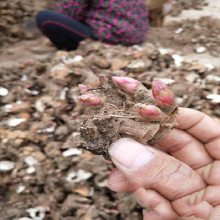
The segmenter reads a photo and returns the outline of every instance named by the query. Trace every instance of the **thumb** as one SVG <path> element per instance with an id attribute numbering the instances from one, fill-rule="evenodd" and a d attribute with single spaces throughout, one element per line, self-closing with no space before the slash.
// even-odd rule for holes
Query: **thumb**
<path id="1" fill-rule="evenodd" d="M 126 172 L 127 168 L 129 170 L 133 170 L 138 169 L 148 164 L 154 158 L 155 154 L 151 150 L 147 148 L 143 145 L 131 139 L 127 138 L 124 138 L 117 141 L 111 145 L 109 152 L 110 155 L 112 160 L 115 164 L 119 170 L 124 171 Z"/>
<path id="2" fill-rule="evenodd" d="M 139 143 L 132 139 L 128 138 L 123 138 L 111 144 L 109 151 L 110 156 L 113 162 L 116 166 L 124 175 L 131 183 L 136 183 L 134 184 L 141 187 L 146 184 L 145 183 L 143 179 L 143 175 L 147 175 L 150 176 L 149 172 L 145 173 L 144 173 L 149 166 L 153 168 L 155 166 L 151 163 L 156 160 L 155 159 L 156 154 L 155 153 L 150 147 L 147 147 Z"/>
<path id="3" fill-rule="evenodd" d="M 157 191 L 166 198 L 170 200 L 174 200 L 204 188 L 205 185 L 201 178 L 187 165 L 172 157 L 149 146 L 143 145 L 139 143 L 134 140 L 128 138 L 124 138 L 119 140 L 112 144 L 109 150 L 109 153 L 113 162 L 116 166 L 124 175 L 130 182 L 135 184 L 140 187 L 149 188 L 153 189 Z"/>

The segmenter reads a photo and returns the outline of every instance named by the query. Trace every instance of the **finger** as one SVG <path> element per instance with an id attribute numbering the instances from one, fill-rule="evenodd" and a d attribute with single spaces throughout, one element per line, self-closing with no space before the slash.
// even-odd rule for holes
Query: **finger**
<path id="1" fill-rule="evenodd" d="M 214 162 L 208 165 L 197 170 L 196 171 L 203 179 L 207 184 L 212 185 L 220 185 L 220 161 L 214 161 Z"/>
<path id="2" fill-rule="evenodd" d="M 218 160 L 220 160 L 220 138 L 218 137 L 216 138 L 214 138 L 210 140 L 210 141 L 205 144 L 205 148 L 206 148 L 208 153 L 214 158 Z"/>
<path id="3" fill-rule="evenodd" d="M 117 192 L 131 192 L 135 191 L 138 187 L 137 184 L 132 183 L 128 181 L 128 180 L 122 172 L 116 169 L 115 171 L 110 174 L 108 181 L 108 185 L 111 190 Z"/>
<path id="4" fill-rule="evenodd" d="M 171 206 L 169 201 L 164 198 L 155 191 L 151 190 L 146 190 L 142 188 L 136 191 L 133 195 L 134 195 L 137 202 L 143 207 L 147 207 L 152 209 L 156 211 L 148 212 L 144 212 L 144 217 L 149 220 L 165 220 L 165 217 L 170 220 L 172 219 L 176 219 L 177 216 L 175 212 Z M 113 191 L 120 192 L 128 192 L 135 191 L 136 187 L 135 185 L 130 183 L 120 171 L 116 170 L 112 172 L 109 178 L 109 186 Z"/>
<path id="5" fill-rule="evenodd" d="M 179 211 L 181 206 L 182 207 L 186 206 L 186 204 L 190 204 L 192 206 L 199 204 L 204 201 L 215 207 L 216 206 L 220 205 L 220 186 L 210 186 L 206 188 L 190 195 L 184 197 L 173 202 L 173 205 L 174 203 L 176 208 L 177 206 Z"/>
<path id="6" fill-rule="evenodd" d="M 155 211 L 149 211 L 151 212 L 143 211 L 143 220 L 167 220 L 163 218 L 165 217 L 161 217 L 160 214 Z"/>
<path id="7" fill-rule="evenodd" d="M 200 176 L 194 172 L 191 168 L 179 161 L 172 157 L 152 148 L 143 145 L 129 138 L 125 138 L 115 142 L 110 148 L 109 153 L 111 157 L 113 162 L 116 166 L 126 177 L 129 181 L 136 184 L 141 187 L 148 188 L 152 188 L 160 193 L 169 200 L 173 200 L 182 197 L 187 194 L 192 193 L 206 187 Z"/>
<path id="8" fill-rule="evenodd" d="M 172 204 L 174 209 L 178 212 L 179 215 L 187 217 L 193 216 L 199 218 L 204 219 L 208 219 L 208 218 L 211 214 L 213 210 L 213 208 L 210 204 L 205 201 L 202 202 L 197 204 L 185 203 L 183 203 L 181 207 L 175 200 Z"/>
<path id="9" fill-rule="evenodd" d="M 168 150 L 172 156 L 176 158 L 185 163 L 194 169 L 197 169 L 206 165 L 207 165 L 213 161 L 213 160 L 209 155 L 204 147 L 204 145 L 192 136 L 184 131 L 178 129 L 174 129 L 162 139 L 158 143 L 160 148 Z"/>
<path id="10" fill-rule="evenodd" d="M 205 114 L 196 110 L 191 109 L 187 108 L 180 108 L 177 116 L 177 120 L 178 128 L 181 129 L 186 130 L 196 138 L 204 143 L 216 137 L 220 137 L 220 125 L 218 121 L 217 121 Z"/>
<path id="11" fill-rule="evenodd" d="M 148 216 L 150 220 L 151 219 L 157 218 L 162 219 L 167 219 L 172 220 L 177 218 L 178 217 L 171 205 L 170 202 L 160 195 L 160 194 L 153 190 L 147 190 L 143 188 L 140 188 L 134 192 L 133 195 L 135 198 L 135 199 L 142 207 L 149 208 L 154 211 L 150 212 L 144 212 L 145 217 Z"/>
<path id="12" fill-rule="evenodd" d="M 220 218 L 220 206 L 219 206 L 215 207 L 215 208 L 212 212 L 209 218 L 207 219 L 210 220 L 219 220 Z"/>
<path id="13" fill-rule="evenodd" d="M 215 120 L 203 113 L 192 109 L 184 108 L 179 108 L 179 113 L 177 117 L 177 123 L 179 124 L 178 128 L 181 129 L 185 130 L 200 141 L 204 143 L 207 150 L 213 158 L 220 159 L 220 125 L 219 121 Z"/>

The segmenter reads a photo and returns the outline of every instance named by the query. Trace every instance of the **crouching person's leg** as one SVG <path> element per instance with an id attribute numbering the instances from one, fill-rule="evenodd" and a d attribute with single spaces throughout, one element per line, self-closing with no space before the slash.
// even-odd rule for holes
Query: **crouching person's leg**
<path id="1" fill-rule="evenodd" d="M 36 17 L 36 21 L 38 26 L 44 35 L 50 39 L 50 40 L 58 50 L 75 50 L 81 41 L 87 38 L 93 38 L 93 34 L 91 28 L 88 26 L 79 22 L 78 21 L 68 17 L 66 15 L 60 14 L 54 11 L 49 10 L 46 10 L 39 12 Z"/>

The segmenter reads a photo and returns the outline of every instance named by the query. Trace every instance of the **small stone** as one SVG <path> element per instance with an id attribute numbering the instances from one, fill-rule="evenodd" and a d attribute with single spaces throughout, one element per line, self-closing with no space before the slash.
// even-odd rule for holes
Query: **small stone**
<path id="1" fill-rule="evenodd" d="M 4 88 L 6 87 L 1 87 L 0 85 L 0 96 L 4 96 L 8 95 L 9 92 L 8 89 Z"/>
<path id="2" fill-rule="evenodd" d="M 146 71 L 150 66 L 151 68 L 152 62 L 152 61 L 148 59 L 146 60 L 135 60 L 131 62 L 128 66 L 128 70 L 129 69 L 132 71 L 137 73 Z"/>
<path id="3" fill-rule="evenodd" d="M 220 76 L 212 75 L 208 75 L 206 78 L 207 81 L 213 83 L 220 83 Z"/>
<path id="4" fill-rule="evenodd" d="M 62 60 L 64 64 L 69 64 L 69 65 L 78 63 L 83 61 L 83 57 L 80 55 L 76 55 L 74 58 L 66 57 L 65 56 Z"/>
<path id="5" fill-rule="evenodd" d="M 28 119 L 22 118 L 12 118 L 7 121 L 7 125 L 11 127 L 15 127 L 26 121 Z"/>
<path id="6" fill-rule="evenodd" d="M 40 92 L 36 90 L 26 89 L 24 90 L 26 94 L 27 93 L 29 95 L 36 96 L 40 94 Z"/>
<path id="7" fill-rule="evenodd" d="M 93 174 L 84 170 L 80 170 L 82 169 L 78 170 L 77 172 L 70 172 L 66 178 L 66 181 L 72 183 L 76 183 L 87 180 L 88 179 L 91 177 L 92 177 Z"/>
<path id="8" fill-rule="evenodd" d="M 160 54 L 163 55 L 164 55 L 172 53 L 172 50 L 168 48 L 160 48 L 158 49 Z"/>
<path id="9" fill-rule="evenodd" d="M 127 67 L 128 63 L 129 65 L 129 60 L 127 58 L 123 57 L 116 57 L 118 58 L 114 58 L 112 61 L 111 69 L 114 71 L 116 71 L 124 68 Z"/>
<path id="10" fill-rule="evenodd" d="M 42 101 L 41 99 L 38 99 L 35 104 L 35 109 L 40 112 L 44 112 L 46 106 L 45 105 Z"/>
<path id="11" fill-rule="evenodd" d="M 33 156 L 29 156 L 24 159 L 25 163 L 29 166 L 33 166 L 38 164 L 38 162 Z"/>
<path id="12" fill-rule="evenodd" d="M 55 131 L 55 127 L 54 126 L 50 126 L 52 127 L 49 127 L 37 130 L 37 133 L 42 134 L 46 134 L 53 133 Z"/>
<path id="13" fill-rule="evenodd" d="M 205 47 L 199 47 L 195 49 L 196 53 L 200 53 L 199 54 L 203 53 L 208 49 Z"/>
<path id="14" fill-rule="evenodd" d="M 177 34 L 179 34 L 183 32 L 185 30 L 183 28 L 179 28 L 174 32 Z"/>
<path id="15" fill-rule="evenodd" d="M 181 97 L 177 97 L 176 100 L 179 105 L 182 105 L 184 101 L 185 100 Z"/>
<path id="16" fill-rule="evenodd" d="M 28 78 L 26 77 L 28 76 L 24 74 L 24 76 L 23 74 L 20 80 L 22 81 L 26 81 Z"/>
<path id="17" fill-rule="evenodd" d="M 12 104 L 8 104 L 2 107 L 2 109 L 6 112 L 10 112 L 13 106 Z"/>
<path id="18" fill-rule="evenodd" d="M 210 94 L 206 96 L 206 98 L 211 100 L 213 104 L 214 103 L 218 103 L 216 104 L 220 103 L 220 95 L 218 94 Z"/>
<path id="19" fill-rule="evenodd" d="M 173 54 L 172 57 L 176 66 L 177 67 L 181 67 L 183 62 L 184 62 L 183 56 L 182 58 L 181 56 L 177 54 Z"/>
<path id="20" fill-rule="evenodd" d="M 195 73 L 191 73 L 185 76 L 186 80 L 190 83 L 194 83 L 199 77 L 199 75 Z"/>
<path id="21" fill-rule="evenodd" d="M 207 63 L 209 64 L 205 64 L 205 68 L 206 67 L 208 71 L 211 71 L 216 68 L 215 67 L 213 64 Z"/>
<path id="22" fill-rule="evenodd" d="M 60 92 L 59 97 L 61 100 L 66 100 L 66 96 L 69 89 L 68 87 L 64 87 Z"/>
<path id="23" fill-rule="evenodd" d="M 165 83 L 169 85 L 174 83 L 176 81 L 174 79 L 168 78 L 155 78 L 158 80 L 163 81 L 161 82 Z"/>
<path id="24" fill-rule="evenodd" d="M 26 170 L 27 174 L 32 174 L 36 172 L 36 171 L 35 167 L 31 166 L 32 167 L 28 167 Z"/>
<path id="25" fill-rule="evenodd" d="M 13 170 L 15 166 L 15 163 L 11 161 L 0 161 L 0 172 L 7 172 Z"/>
<path id="26" fill-rule="evenodd" d="M 26 187 L 23 185 L 19 185 L 16 190 L 16 191 L 18 194 L 22 193 L 25 189 Z"/>
<path id="27" fill-rule="evenodd" d="M 77 156 L 82 154 L 82 151 L 75 148 L 71 148 L 63 152 L 63 155 L 64 157 Z"/>
<path id="28" fill-rule="evenodd" d="M 46 213 L 49 209 L 47 207 L 39 206 L 38 207 L 32 208 L 26 210 L 29 214 L 32 219 L 35 220 L 43 220 L 45 219 Z"/>
<path id="29" fill-rule="evenodd" d="M 31 110 L 31 106 L 30 103 L 26 102 L 18 102 L 18 101 L 15 103 L 8 104 L 4 106 L 3 107 L 3 108 L 5 112 L 9 112 L 16 113 L 24 111 L 29 111 Z"/>

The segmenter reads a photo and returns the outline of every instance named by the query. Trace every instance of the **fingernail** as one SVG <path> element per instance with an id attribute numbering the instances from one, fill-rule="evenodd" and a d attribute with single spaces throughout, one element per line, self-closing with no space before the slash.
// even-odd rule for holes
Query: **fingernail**
<path id="1" fill-rule="evenodd" d="M 124 138 L 124 139 L 119 140 L 112 144 L 109 150 L 109 153 L 113 161 L 115 160 L 116 161 L 126 168 L 131 169 L 135 169 L 140 168 L 144 166 L 150 162 L 153 158 L 154 154 L 143 145 L 133 140 L 128 138 Z"/>

